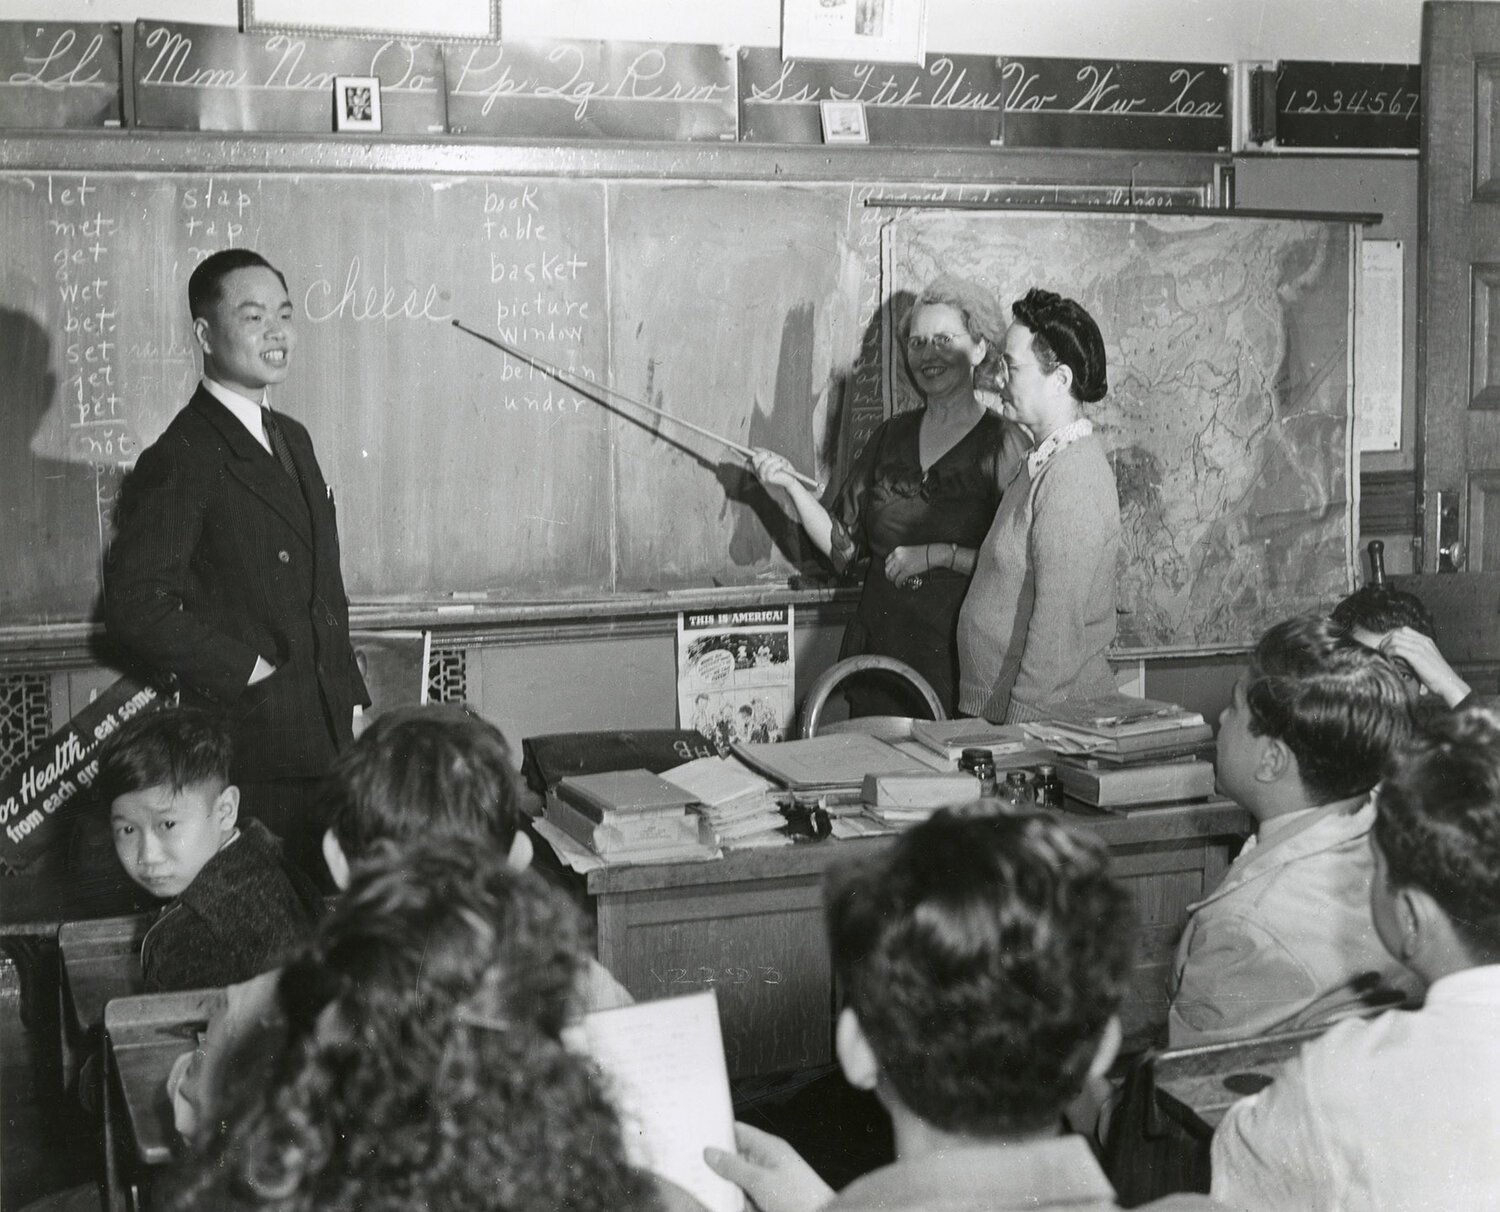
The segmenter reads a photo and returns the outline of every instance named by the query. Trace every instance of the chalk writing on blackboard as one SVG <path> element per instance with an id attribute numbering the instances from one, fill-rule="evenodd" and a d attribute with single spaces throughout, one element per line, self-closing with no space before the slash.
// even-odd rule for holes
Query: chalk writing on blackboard
<path id="1" fill-rule="evenodd" d="M 241 35 L 232 29 L 172 23 L 137 22 L 136 30 L 137 121 L 142 125 L 202 129 L 254 129 L 325 132 L 330 125 L 328 96 L 337 75 L 374 76 L 380 78 L 384 129 L 389 133 L 422 133 L 443 129 L 441 56 L 435 44 L 357 39 L 320 39 L 287 34 Z"/>
<path id="2" fill-rule="evenodd" d="M 1398 88 L 1391 90 L 1374 90 L 1367 88 L 1347 91 L 1333 88 L 1320 91 L 1316 88 L 1306 87 L 1301 89 L 1293 88 L 1288 91 L 1283 108 L 1286 113 L 1299 114 L 1388 116 L 1403 119 L 1412 119 L 1417 115 L 1420 105 L 1420 92 Z"/>
<path id="3" fill-rule="evenodd" d="M 1275 69 L 1273 113 L 1251 133 L 1260 142 L 1274 141 L 1278 146 L 1291 148 L 1336 147 L 1418 150 L 1421 132 L 1420 66 L 1412 64 L 1389 64 L 1285 61 Z M 1268 68 L 1252 74 L 1252 89 L 1268 87 Z"/>
<path id="4" fill-rule="evenodd" d="M 730 62 L 717 47 L 681 44 L 559 42 L 445 48 L 450 123 L 453 131 L 483 131 L 511 137 L 544 136 L 602 136 L 701 139 L 734 139 L 734 87 Z"/>
<path id="5" fill-rule="evenodd" d="M 1228 72 L 1223 64 L 1023 58 L 1006 60 L 1001 73 L 1005 84 L 1003 141 L 1009 146 L 1168 147 L 1177 150 L 1215 150 L 1227 145 L 1229 137 Z"/>
<path id="6" fill-rule="evenodd" d="M 64 339 L 62 393 L 68 419 L 68 457 L 74 461 L 97 465 L 128 462 L 136 453 L 127 423 L 116 371 L 118 312 L 110 267 L 113 244 L 120 220 L 103 212 L 98 187 L 85 176 L 76 179 L 48 177 L 44 184 L 54 277 L 61 313 L 61 326 Z"/>
<path id="7" fill-rule="evenodd" d="M 121 94 L 120 35 L 119 26 L 24 22 L 0 23 L 0 127 L 34 127 L 81 128 L 119 125 L 124 114 Z"/>
<path id="8" fill-rule="evenodd" d="M 872 144 L 919 144 L 953 146 L 987 146 L 999 132 L 999 109 L 1004 94 L 996 57 L 939 55 L 923 66 L 791 60 L 781 60 L 775 48 L 745 48 L 740 52 L 741 134 L 748 141 L 787 142 L 822 142 L 818 108 L 822 101 L 856 101 L 866 106 Z"/>
<path id="9" fill-rule="evenodd" d="M 1192 95 L 1207 75 L 1207 68 L 1174 67 L 1166 75 L 1169 87 L 1165 93 L 1149 91 L 1139 82 L 1128 82 L 1120 64 L 1081 63 L 1072 75 L 1073 87 L 1052 91 L 1042 91 L 1059 78 L 1056 74 L 1043 75 L 1033 61 L 1009 60 L 1001 71 L 1008 88 L 1005 100 L 1007 112 L 1026 112 L 1130 114 L 1147 117 L 1199 117 L 1218 118 L 1224 116 L 1226 106 L 1222 98 L 1200 98 Z"/>
<path id="10" fill-rule="evenodd" d="M 67 26 L 44 38 L 34 51 L 26 47 L 21 55 L 21 66 L 6 73 L 2 82 L 6 86 L 35 86 L 54 90 L 91 85 L 107 85 L 105 74 L 105 36 L 98 30 L 86 35 L 76 27 Z"/>

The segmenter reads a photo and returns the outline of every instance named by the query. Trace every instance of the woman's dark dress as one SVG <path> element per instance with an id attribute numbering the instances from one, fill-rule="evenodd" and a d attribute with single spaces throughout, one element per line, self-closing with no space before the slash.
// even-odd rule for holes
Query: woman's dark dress
<path id="1" fill-rule="evenodd" d="M 872 435 L 828 509 L 833 522 L 831 558 L 839 571 L 868 559 L 861 601 L 845 633 L 841 657 L 875 652 L 908 663 L 930 683 L 949 714 L 955 710 L 957 685 L 956 622 L 970 576 L 936 566 L 922 575 L 922 586 L 916 590 L 897 587 L 884 574 L 884 560 L 896 546 L 938 544 L 976 548 L 986 536 L 1000 500 L 1001 475 L 1023 458 L 1028 444 L 1019 429 L 990 411 L 923 475 L 919 442 L 922 409 L 889 418 Z M 903 696 L 895 679 L 862 677 L 847 684 L 851 715 L 915 715 L 920 701 Z"/>

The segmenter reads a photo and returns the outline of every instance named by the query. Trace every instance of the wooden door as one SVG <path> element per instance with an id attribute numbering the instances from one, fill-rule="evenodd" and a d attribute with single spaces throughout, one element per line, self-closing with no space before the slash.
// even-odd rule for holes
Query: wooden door
<path id="1" fill-rule="evenodd" d="M 1500 571 L 1500 119 L 1500 4 L 1442 2 L 1425 5 L 1422 72 L 1423 124 L 1419 303 L 1417 457 L 1423 517 L 1421 572 Z"/>

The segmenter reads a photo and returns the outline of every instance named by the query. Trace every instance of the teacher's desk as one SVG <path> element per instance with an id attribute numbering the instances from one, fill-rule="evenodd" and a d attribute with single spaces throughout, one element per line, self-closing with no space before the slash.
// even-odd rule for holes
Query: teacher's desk
<path id="1" fill-rule="evenodd" d="M 598 868 L 583 875 L 561 872 L 570 887 L 585 894 L 595 923 L 598 958 L 638 1000 L 716 988 L 730 1076 L 745 1077 L 825 1064 L 830 1060 L 835 991 L 822 920 L 821 891 L 824 873 L 833 864 L 888 846 L 891 836 L 803 843 L 775 849 L 728 850 L 719 861 Z M 1128 1037 L 1143 1042 L 1165 1023 L 1168 975 L 1188 906 L 1216 885 L 1252 825 L 1246 813 L 1226 798 L 1131 810 L 1126 814 L 1103 813 L 1068 799 L 1062 817 L 1098 835 L 1110 847 L 1113 871 L 1130 892 L 1138 919 L 1137 960 L 1122 1016 Z"/>

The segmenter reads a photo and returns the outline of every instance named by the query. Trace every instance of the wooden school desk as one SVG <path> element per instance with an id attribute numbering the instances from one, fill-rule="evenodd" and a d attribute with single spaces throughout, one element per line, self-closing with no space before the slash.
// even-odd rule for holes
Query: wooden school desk
<path id="1" fill-rule="evenodd" d="M 64 923 L 56 930 L 60 977 L 58 982 L 59 1040 L 63 1082 L 65 1087 L 78 1065 L 77 1049 L 90 1043 L 90 1031 L 96 1032 L 103 1025 L 105 1008 L 109 999 L 144 992 L 140 961 L 141 942 L 155 915 L 139 914 Z M 103 1037 L 96 1035 L 93 1039 L 103 1061 Z"/>
<path id="2" fill-rule="evenodd" d="M 104 1009 L 107 1066 L 104 1111 L 104 1158 L 108 1207 L 137 1206 L 136 1181 L 145 1169 L 170 1161 L 176 1139 L 172 1110 L 164 1086 L 176 1057 L 197 1047 L 198 1037 L 226 997 L 222 988 L 113 998 Z"/>
<path id="3" fill-rule="evenodd" d="M 1247 1040 L 1163 1052 L 1152 1060 L 1156 1105 L 1196 1137 L 1210 1138 L 1232 1104 L 1268 1086 L 1283 1065 L 1300 1051 L 1304 1045 L 1326 1032 L 1329 1024 L 1274 1034 Z"/>
<path id="4" fill-rule="evenodd" d="M 785 848 L 728 851 L 721 860 L 697 863 L 604 867 L 580 876 L 563 870 L 562 879 L 584 894 L 595 921 L 598 958 L 638 1000 L 710 988 L 716 988 L 730 1074 L 743 1077 L 824 1064 L 831 1059 L 833 980 L 824 935 L 821 902 L 822 875 L 831 864 L 890 845 L 890 837 L 800 843 Z M 1165 1022 L 1168 973 L 1188 905 L 1216 885 L 1251 824 L 1247 815 L 1229 800 L 1217 798 L 1199 803 L 1132 810 L 1128 815 L 1104 814 L 1071 801 L 1064 817 L 1096 833 L 1111 849 L 1113 871 L 1131 893 L 1138 919 L 1137 962 L 1123 1014 L 1128 1035 L 1141 1038 Z"/>

